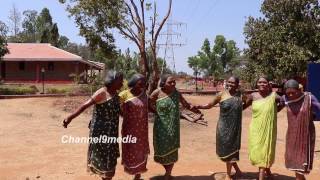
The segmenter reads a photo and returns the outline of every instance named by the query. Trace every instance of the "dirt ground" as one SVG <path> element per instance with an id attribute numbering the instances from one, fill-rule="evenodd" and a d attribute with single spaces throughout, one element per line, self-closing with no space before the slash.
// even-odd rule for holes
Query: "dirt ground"
<path id="1" fill-rule="evenodd" d="M 91 117 L 91 111 L 89 110 L 74 120 L 68 129 L 64 129 L 61 125 L 63 118 L 67 116 L 72 109 L 79 104 L 73 102 L 80 102 L 86 98 L 81 97 L 72 98 L 32 98 L 22 99 L 0 100 L 0 180 L 98 180 L 98 177 L 91 175 L 86 172 L 86 162 L 87 144 L 64 144 L 60 141 L 63 135 L 67 135 L 84 137 L 88 135 L 88 123 Z M 181 120 L 181 147 L 179 151 L 179 160 L 176 164 L 173 170 L 173 175 L 175 180 L 209 180 L 222 175 L 225 170 L 225 164 L 218 159 L 215 153 L 215 137 L 219 108 L 215 107 L 204 111 L 205 118 L 208 122 L 208 126 L 192 123 L 185 120 Z M 288 180 L 293 179 L 294 174 L 286 169 L 284 165 L 284 150 L 285 136 L 287 125 L 287 121 L 285 117 L 285 109 L 278 114 L 278 132 L 276 154 L 276 161 L 271 170 L 275 175 L 275 179 L 282 180 Z M 239 166 L 246 176 L 251 177 L 256 177 L 257 168 L 251 165 L 248 158 L 248 153 L 247 144 L 248 128 L 251 118 L 251 114 L 250 109 L 244 111 L 242 133 L 242 143 Z M 158 179 L 164 172 L 163 168 L 158 164 L 153 161 L 152 132 L 153 123 L 149 123 L 149 135 L 151 152 L 148 162 L 148 172 L 142 175 L 144 179 Z M 320 137 L 318 132 L 315 153 L 314 168 L 310 175 L 306 179 L 315 180 L 320 178 Z M 119 159 L 116 174 L 114 180 L 124 180 L 133 178 L 125 173 Z M 200 103 L 203 104 L 210 101 L 210 96 L 186 96 L 187 100 L 196 104 Z M 320 124 L 316 122 L 316 130 L 320 133 Z"/>

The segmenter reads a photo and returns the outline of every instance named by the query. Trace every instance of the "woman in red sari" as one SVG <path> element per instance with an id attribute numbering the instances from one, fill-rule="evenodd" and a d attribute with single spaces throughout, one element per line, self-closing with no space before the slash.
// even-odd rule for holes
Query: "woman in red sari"
<path id="1" fill-rule="evenodd" d="M 140 179 L 142 173 L 147 171 L 146 165 L 149 152 L 148 131 L 148 100 L 147 96 L 145 92 L 146 86 L 146 80 L 144 76 L 140 74 L 135 74 L 128 82 L 129 89 L 124 91 L 119 94 L 121 103 L 121 107 L 123 115 L 122 132 L 122 138 L 129 137 L 136 138 L 136 142 L 122 143 L 122 163 L 124 167 L 125 172 L 134 175 L 134 179 Z"/>
<path id="2" fill-rule="evenodd" d="M 288 128 L 286 136 L 286 141 L 285 164 L 286 168 L 295 172 L 296 178 L 298 180 L 305 180 L 304 175 L 309 173 L 311 171 L 313 163 L 313 156 L 315 144 L 315 128 L 313 120 L 320 119 L 317 115 L 320 110 L 320 104 L 316 97 L 309 92 L 302 92 L 299 88 L 299 84 L 297 81 L 290 79 L 285 84 L 285 93 L 284 97 L 287 110 Z"/>

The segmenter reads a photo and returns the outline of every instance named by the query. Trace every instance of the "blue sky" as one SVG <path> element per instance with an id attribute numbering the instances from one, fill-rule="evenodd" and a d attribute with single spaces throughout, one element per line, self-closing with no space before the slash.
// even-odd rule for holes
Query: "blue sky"
<path id="1" fill-rule="evenodd" d="M 181 47 L 175 47 L 173 52 L 175 61 L 176 71 L 183 71 L 191 74 L 192 70 L 188 67 L 187 63 L 188 57 L 196 55 L 199 49 L 200 49 L 205 38 L 208 38 L 212 42 L 216 35 L 223 35 L 229 40 L 234 40 L 239 48 L 242 49 L 246 47 L 244 42 L 243 29 L 246 19 L 250 16 L 257 17 L 261 16 L 260 7 L 263 0 L 178 0 L 173 0 L 172 17 L 173 22 L 181 22 L 186 24 L 178 27 L 173 25 L 173 31 L 176 32 L 181 33 L 181 37 L 172 39 L 174 43 L 185 43 L 185 45 Z M 74 22 L 73 19 L 68 17 L 68 14 L 65 10 L 65 6 L 60 4 L 57 0 L 1 0 L 0 15 L 0 20 L 4 22 L 8 25 L 8 19 L 9 13 L 14 3 L 21 13 L 25 10 L 29 9 L 33 9 L 40 12 L 42 8 L 46 7 L 49 9 L 54 21 L 58 23 L 59 30 L 60 34 L 68 37 L 72 42 L 85 43 L 85 41 L 82 37 L 78 35 L 79 31 Z M 125 49 L 129 47 L 132 51 L 137 51 L 137 49 L 133 43 L 128 41 L 114 31 L 116 35 L 116 44 L 118 48 Z M 167 0 L 157 0 L 160 18 L 164 14 L 163 12 L 167 6 Z M 164 57 L 164 50 L 160 48 L 158 56 Z M 168 63 L 172 68 L 172 58 L 168 58 Z M 160 37 L 160 43 L 164 43 L 165 36 Z M 172 56 L 172 54 L 169 50 L 168 56 Z M 166 26 L 162 31 L 166 32 Z"/>

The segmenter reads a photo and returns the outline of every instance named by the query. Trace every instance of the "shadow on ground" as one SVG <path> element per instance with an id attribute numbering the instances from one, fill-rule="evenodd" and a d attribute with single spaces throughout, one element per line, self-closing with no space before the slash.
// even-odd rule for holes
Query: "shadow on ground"
<path id="1" fill-rule="evenodd" d="M 208 176 L 191 176 L 187 175 L 183 176 L 173 176 L 172 180 L 224 180 L 226 175 L 226 173 L 224 172 L 217 172 L 213 174 Z M 233 179 L 242 180 L 256 180 L 258 177 L 258 173 L 256 172 L 243 172 L 242 176 L 237 178 L 233 178 Z M 295 178 L 290 176 L 274 173 L 273 176 L 273 180 L 295 180 Z M 156 176 L 151 178 L 149 179 L 151 180 L 163 180 L 163 176 Z M 272 178 L 266 178 L 266 180 L 267 180 Z"/>

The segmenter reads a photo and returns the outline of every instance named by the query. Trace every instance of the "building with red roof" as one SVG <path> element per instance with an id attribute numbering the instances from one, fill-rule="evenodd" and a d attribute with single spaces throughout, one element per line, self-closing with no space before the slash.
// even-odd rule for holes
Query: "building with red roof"
<path id="1" fill-rule="evenodd" d="M 104 69 L 104 64 L 86 60 L 76 55 L 55 47 L 49 44 L 43 43 L 8 43 L 9 54 L 7 54 L 1 59 L 0 70 L 1 77 L 4 82 L 42 82 L 42 79 L 47 82 L 73 82 L 73 78 L 72 75 L 76 75 L 80 77 L 82 81 L 86 81 L 88 76 L 89 71 L 99 70 L 99 72 Z"/>

